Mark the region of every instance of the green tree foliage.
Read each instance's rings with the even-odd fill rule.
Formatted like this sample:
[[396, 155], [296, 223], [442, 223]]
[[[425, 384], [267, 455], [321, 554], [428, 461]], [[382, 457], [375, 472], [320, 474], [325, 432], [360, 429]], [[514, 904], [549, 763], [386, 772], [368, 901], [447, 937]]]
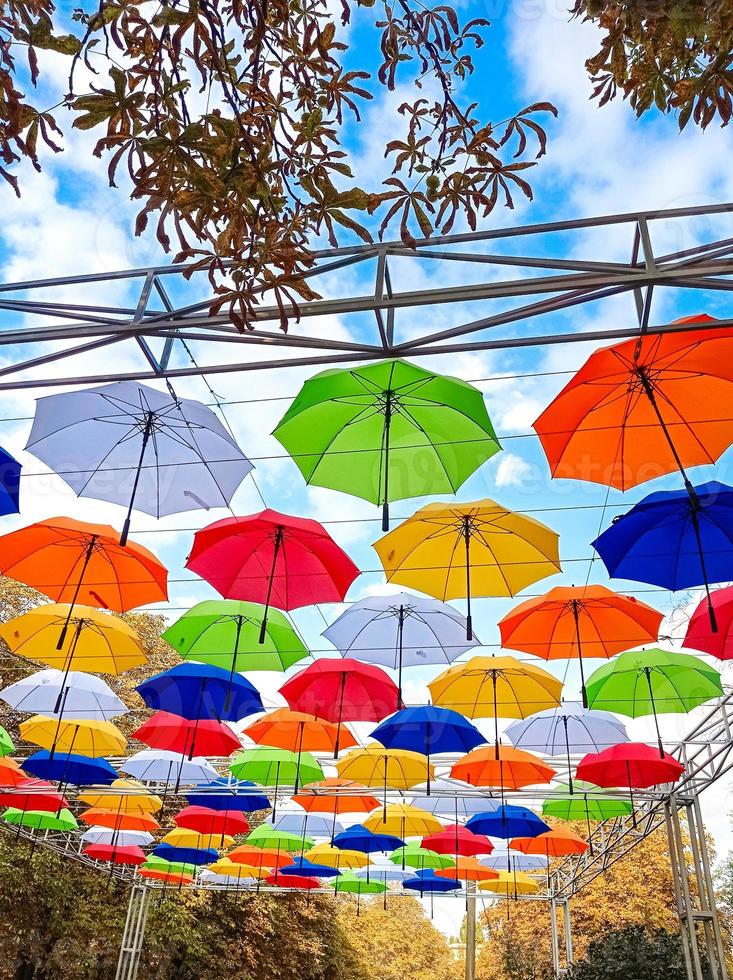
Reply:
[[679, 936], [660, 929], [651, 933], [640, 926], [631, 926], [624, 929], [610, 932], [601, 938], [590, 943], [585, 958], [569, 973], [569, 980], [629, 980], [636, 977], [646, 980], [685, 980], [686, 975]]

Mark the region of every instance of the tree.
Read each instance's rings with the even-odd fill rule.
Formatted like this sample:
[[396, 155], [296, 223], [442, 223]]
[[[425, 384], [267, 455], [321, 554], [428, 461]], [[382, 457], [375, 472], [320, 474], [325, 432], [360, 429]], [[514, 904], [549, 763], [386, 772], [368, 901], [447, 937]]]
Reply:
[[454, 958], [445, 936], [434, 927], [425, 915], [419, 902], [415, 898], [400, 895], [388, 898], [386, 911], [382, 899], [361, 901], [358, 916], [356, 901], [347, 899], [339, 904], [339, 923], [369, 980], [458, 980], [463, 974], [462, 966]]
[[571, 980], [627, 980], [633, 976], [648, 980], [685, 980], [686, 974], [679, 934], [673, 935], [662, 929], [650, 932], [639, 925], [613, 931], [590, 943], [585, 957], [569, 974]]
[[[514, 193], [533, 196], [524, 174], [545, 151], [546, 137], [537, 117], [556, 110], [545, 102], [511, 112], [508, 120], [492, 121], [463, 93], [465, 79], [474, 71], [472, 52], [483, 45], [484, 18], [461, 21], [452, 7], [409, 0], [340, 0], [342, 27], [357, 13], [362, 39], [370, 31], [375, 45], [361, 44], [350, 51], [327, 0], [161, 0], [152, 19], [144, 0], [99, 0], [95, 9], [75, 9], [72, 23], [59, 16], [51, 0], [0, 0], [0, 176], [19, 194], [18, 164], [26, 158], [39, 170], [44, 151], [60, 152], [63, 138], [56, 109], [69, 110], [75, 128], [98, 134], [94, 155], [108, 159], [110, 184], [124, 178], [139, 206], [135, 231], [140, 234], [153, 217], [161, 246], [207, 271], [216, 294], [211, 313], [226, 308], [239, 328], [253, 327], [258, 305], [266, 292], [280, 308], [282, 329], [297, 312], [297, 301], [317, 296], [304, 275], [313, 265], [312, 239], [324, 234], [333, 245], [343, 233], [372, 242], [367, 222], [374, 215], [382, 235], [396, 221], [404, 244], [414, 246], [414, 235], [450, 230], [460, 216], [472, 227], [501, 201], [511, 207]], [[385, 153], [393, 167], [392, 175], [375, 182], [371, 173], [355, 174], [343, 138], [377, 88], [390, 91], [413, 81], [416, 94], [403, 102]], [[38, 106], [20, 90], [38, 82], [47, 50], [69, 57], [68, 88], [53, 107]], [[364, 68], [377, 48], [382, 59], [375, 78]]]
[[677, 112], [681, 130], [692, 120], [704, 129], [717, 117], [724, 126], [730, 121], [732, 111], [733, 73], [730, 66], [733, 55], [733, 4], [728, 0], [574, 0], [573, 15], [598, 23], [604, 32], [600, 50], [585, 63], [595, 85], [594, 93], [602, 106], [620, 92], [639, 117], [653, 107], [665, 113]]

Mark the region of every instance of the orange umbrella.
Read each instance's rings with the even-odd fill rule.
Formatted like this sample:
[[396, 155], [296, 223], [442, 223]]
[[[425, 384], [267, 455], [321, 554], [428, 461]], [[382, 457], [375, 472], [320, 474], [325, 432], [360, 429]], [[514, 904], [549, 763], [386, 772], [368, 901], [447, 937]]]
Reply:
[[193, 880], [193, 876], [188, 874], [167, 872], [153, 868], [140, 868], [138, 873], [142, 877], [160, 881], [168, 884], [179, 885], [190, 884]]
[[167, 570], [149, 550], [130, 541], [124, 546], [119, 545], [119, 535], [111, 526], [86, 523], [65, 517], [55, 517], [0, 536], [0, 573], [38, 590], [56, 602], [69, 603], [68, 615], [57, 644], [59, 650], [63, 644], [74, 607], [77, 603], [123, 612], [144, 604], [167, 599]]
[[[28, 778], [16, 761], [9, 757], [2, 757], [0, 760], [0, 787], [6, 788], [9, 787], [15, 787]], [[0, 806], [1, 804], [2, 797], [0, 797]]]
[[[554, 477], [571, 478], [608, 485], [623, 491], [661, 475], [680, 469], [689, 492], [692, 488], [684, 467], [714, 463], [733, 441], [733, 429], [721, 409], [733, 399], [733, 328], [711, 328], [646, 335], [595, 351], [534, 424]], [[712, 317], [698, 316], [675, 321], [679, 323], [714, 322]]]
[[271, 871], [292, 864], [293, 859], [291, 854], [277, 850], [256, 848], [250, 845], [243, 844], [231, 850], [226, 857], [233, 862], [261, 870]]
[[549, 783], [557, 772], [532, 753], [506, 746], [499, 746], [497, 755], [496, 748], [487, 746], [475, 749], [465, 755], [451, 767], [451, 778], [458, 779], [475, 786], [494, 787], [504, 790], [518, 790], [526, 786]]
[[354, 780], [330, 777], [302, 787], [301, 793], [292, 797], [293, 801], [310, 813], [323, 813], [335, 816], [341, 813], [365, 813], [370, 812], [380, 806], [379, 800], [368, 792], [368, 787]]
[[435, 874], [441, 877], [473, 882], [491, 880], [496, 880], [500, 877], [498, 872], [483, 865], [476, 857], [466, 856], [458, 856], [454, 867], [435, 870]]
[[582, 853], [589, 847], [588, 843], [576, 834], [568, 830], [562, 829], [553, 829], [534, 837], [521, 837], [513, 839], [509, 844], [509, 848], [520, 851], [526, 854], [541, 855], [548, 858], [566, 856], [572, 854]]
[[142, 812], [122, 812], [116, 809], [107, 809], [99, 807], [91, 807], [80, 814], [80, 819], [85, 823], [92, 826], [100, 826], [109, 828], [113, 830], [136, 830], [154, 832], [160, 829], [160, 824], [151, 814]]
[[583, 658], [609, 658], [615, 654], [656, 640], [663, 617], [661, 613], [637, 599], [620, 595], [601, 585], [589, 585], [581, 587], [555, 587], [543, 596], [530, 599], [517, 606], [498, 623], [503, 647], [536, 655], [546, 660], [578, 658], [582, 683], [583, 705], [587, 707]]

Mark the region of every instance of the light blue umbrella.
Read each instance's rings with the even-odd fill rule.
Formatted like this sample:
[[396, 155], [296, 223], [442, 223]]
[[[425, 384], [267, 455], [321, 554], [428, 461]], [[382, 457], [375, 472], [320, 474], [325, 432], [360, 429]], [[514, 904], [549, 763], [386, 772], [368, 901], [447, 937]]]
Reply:
[[496, 809], [500, 806], [500, 800], [488, 797], [459, 795], [466, 790], [465, 784], [446, 779], [438, 779], [431, 782], [431, 796], [423, 795], [413, 797], [411, 805], [427, 811], [438, 817], [452, 818], [455, 823], [461, 822], [479, 813], [486, 813]]
[[317, 813], [311, 814], [304, 812], [290, 812], [281, 815], [277, 818], [274, 825], [276, 829], [298, 834], [302, 834], [306, 830], [309, 836], [329, 838], [343, 831], [343, 826], [337, 821]]
[[480, 859], [480, 863], [489, 869], [500, 871], [512, 871], [523, 872], [545, 870], [549, 862], [547, 858], [543, 855], [526, 854], [508, 850], [495, 850], [490, 856]]

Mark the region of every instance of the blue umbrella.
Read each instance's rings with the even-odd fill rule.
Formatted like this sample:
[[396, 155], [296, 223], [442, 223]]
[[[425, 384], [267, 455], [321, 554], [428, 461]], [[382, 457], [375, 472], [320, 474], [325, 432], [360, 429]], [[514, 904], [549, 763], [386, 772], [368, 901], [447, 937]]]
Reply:
[[6, 451], [0, 448], [0, 516], [19, 513], [19, 483], [21, 471], [21, 465]]
[[260, 696], [251, 683], [239, 674], [231, 675], [228, 670], [210, 665], [186, 661], [145, 681], [136, 688], [146, 705], [154, 710], [164, 710], [190, 720], [213, 719], [220, 721], [237, 721], [251, 714], [265, 711]]
[[524, 807], [504, 804], [492, 812], [482, 813], [471, 818], [466, 824], [466, 828], [474, 833], [492, 837], [507, 839], [518, 837], [535, 837], [552, 829], [532, 811]]
[[218, 860], [219, 852], [214, 849], [179, 847], [164, 843], [162, 843], [153, 848], [152, 854], [170, 862], [192, 864], [198, 866], [210, 864]]
[[[430, 755], [449, 752], [465, 753], [486, 742], [481, 732], [462, 715], [455, 711], [440, 707], [429, 705], [402, 709], [383, 721], [370, 735], [387, 748], [413, 751], [427, 756], [429, 772]], [[430, 780], [428, 776], [426, 795], [430, 796]]]
[[339, 869], [328, 866], [311, 862], [307, 858], [301, 857], [293, 860], [292, 864], [280, 868], [278, 873], [285, 875], [298, 875], [321, 878], [336, 877], [340, 875]]
[[592, 543], [611, 576], [658, 586], [674, 591], [702, 585], [706, 590], [711, 629], [717, 632], [714, 610], [710, 598], [710, 584], [730, 581], [733, 577], [733, 488], [715, 481], [683, 490], [655, 492], [647, 496], [626, 513], [614, 519], [613, 524]]
[[77, 785], [110, 785], [118, 776], [116, 770], [104, 758], [94, 758], [72, 753], [51, 753], [46, 750], [41, 750], [28, 757], [23, 764], [23, 768], [30, 774], [39, 778]]
[[409, 889], [420, 892], [421, 897], [424, 893], [446, 893], [452, 891], [460, 890], [461, 884], [455, 879], [438, 876], [433, 869], [427, 869], [422, 871], [418, 871], [414, 876], [404, 880], [403, 887]]
[[385, 852], [392, 851], [405, 845], [401, 839], [393, 835], [372, 832], [362, 825], [354, 825], [334, 837], [333, 845], [341, 849], [355, 850], [368, 854], [381, 851]]
[[252, 789], [256, 784], [248, 780], [228, 779], [224, 777], [186, 792], [186, 798], [191, 805], [195, 805], [218, 811], [230, 810], [234, 811], [247, 812], [269, 809], [271, 805], [269, 799], [266, 795], [253, 793]]

